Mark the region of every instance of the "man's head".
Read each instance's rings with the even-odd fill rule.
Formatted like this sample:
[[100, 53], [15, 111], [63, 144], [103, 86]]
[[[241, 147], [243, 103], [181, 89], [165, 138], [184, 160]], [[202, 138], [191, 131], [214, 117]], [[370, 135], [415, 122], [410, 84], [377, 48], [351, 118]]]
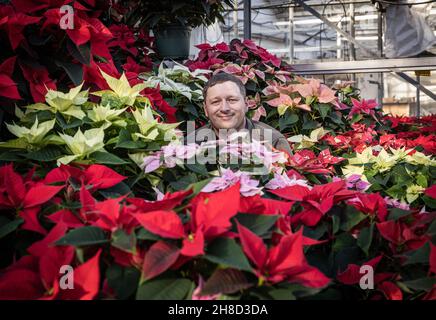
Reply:
[[246, 102], [246, 92], [245, 87], [241, 81], [236, 76], [225, 73], [219, 73], [212, 76], [203, 89], [204, 103], [204, 110], [212, 125], [216, 129], [234, 129], [238, 130], [244, 128], [245, 122], [245, 114], [248, 109]]

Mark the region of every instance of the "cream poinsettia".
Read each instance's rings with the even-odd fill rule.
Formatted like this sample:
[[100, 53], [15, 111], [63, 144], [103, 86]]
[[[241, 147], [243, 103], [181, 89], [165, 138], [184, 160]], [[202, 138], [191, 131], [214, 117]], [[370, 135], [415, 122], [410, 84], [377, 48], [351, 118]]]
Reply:
[[391, 169], [397, 162], [397, 156], [389, 155], [385, 149], [382, 149], [379, 153], [378, 155], [373, 157], [374, 163], [373, 168], [381, 172], [387, 171]]
[[73, 88], [67, 93], [65, 93], [49, 89], [45, 97], [46, 101], [48, 105], [40, 103], [28, 106], [27, 108], [35, 110], [48, 110], [54, 113], [58, 113], [57, 112], [80, 119], [83, 119], [86, 115], [82, 109], [82, 105], [88, 100], [88, 90], [84, 91], [81, 91], [83, 83], [78, 86]]
[[60, 138], [64, 141], [72, 155], [61, 157], [63, 158], [58, 159], [58, 165], [63, 164], [67, 164], [74, 160], [82, 159], [86, 157], [90, 154], [97, 151], [104, 151], [104, 130], [101, 126], [101, 128], [97, 128], [88, 130], [83, 133], [79, 128], [75, 135], [71, 136], [64, 134], [59, 134]]
[[141, 83], [137, 84], [131, 87], [127, 78], [124, 73], [123, 73], [119, 79], [112, 77], [101, 70], [100, 71], [108, 85], [112, 91], [106, 90], [94, 92], [92, 94], [102, 97], [104, 93], [109, 93], [116, 96], [122, 103], [123, 105], [132, 106], [142, 90], [146, 88], [146, 83]]
[[297, 143], [298, 144], [296, 148], [297, 149], [305, 149], [310, 148], [316, 144], [323, 136], [329, 132], [328, 130], [324, 130], [324, 129], [325, 128], [321, 127], [314, 130], [310, 133], [310, 137], [309, 137], [305, 135], [296, 135], [291, 137], [287, 139], [289, 142]]
[[95, 122], [100, 122], [104, 121], [105, 123], [103, 126], [104, 130], [114, 124], [121, 127], [125, 127], [127, 125], [126, 121], [116, 118], [120, 115], [128, 108], [118, 109], [112, 109], [109, 105], [105, 106], [99, 105], [87, 111], [88, 118]]
[[351, 164], [361, 164], [370, 163], [374, 162], [373, 150], [371, 147], [367, 147], [361, 152], [363, 153], [356, 153], [356, 156], [353, 158], [348, 159], [350, 165]]
[[9, 131], [16, 136], [29, 144], [35, 145], [43, 143], [46, 136], [53, 128], [55, 124], [55, 119], [39, 123], [37, 116], [34, 123], [30, 129], [26, 127], [22, 126], [6, 124]]
[[144, 139], [150, 141], [154, 140], [158, 137], [160, 132], [164, 132], [165, 137], [168, 141], [172, 140], [172, 137], [176, 134], [174, 130], [179, 124], [179, 123], [170, 124], [160, 123], [154, 118], [153, 113], [151, 108], [147, 107], [143, 109], [136, 109], [132, 111], [132, 113], [137, 123], [139, 128], [139, 132], [134, 133], [134, 138], [139, 138]]
[[424, 154], [420, 152], [417, 151], [411, 155], [407, 155], [405, 158], [406, 162], [407, 162], [414, 165], [421, 165], [432, 166], [436, 166], [436, 160], [432, 159], [431, 156], [427, 156]]
[[425, 188], [421, 186], [417, 185], [413, 184], [415, 185], [408, 186], [407, 190], [406, 191], [406, 199], [408, 203], [411, 203], [417, 199], [425, 190]]

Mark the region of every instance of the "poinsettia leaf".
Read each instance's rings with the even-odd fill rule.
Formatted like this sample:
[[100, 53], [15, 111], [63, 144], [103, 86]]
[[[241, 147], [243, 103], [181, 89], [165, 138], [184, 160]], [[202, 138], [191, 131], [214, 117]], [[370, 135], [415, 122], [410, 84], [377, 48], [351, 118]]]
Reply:
[[111, 153], [107, 152], [98, 151], [91, 154], [90, 157], [100, 164], [104, 164], [117, 165], [129, 164], [130, 163], [126, 161]]
[[71, 80], [76, 86], [80, 85], [83, 81], [83, 69], [82, 65], [56, 60], [55, 62], [59, 67], [63, 68]]
[[193, 284], [190, 280], [186, 279], [170, 278], [160, 278], [144, 282], [143, 284], [139, 286], [137, 291], [136, 298], [138, 300], [181, 300], [186, 298]]
[[86, 43], [82, 45], [78, 46], [73, 42], [69, 39], [67, 39], [67, 48], [71, 55], [81, 63], [85, 65], [89, 65], [91, 60], [91, 46], [89, 41]]
[[56, 245], [71, 245], [76, 247], [96, 245], [104, 244], [110, 241], [106, 236], [102, 229], [94, 226], [87, 226], [72, 230], [56, 242]]
[[241, 248], [234, 239], [222, 238], [218, 238], [208, 245], [206, 252], [205, 258], [210, 261], [219, 264], [221, 264], [241, 270], [247, 271], [251, 271], [251, 267]]
[[131, 234], [127, 234], [124, 230], [120, 229], [118, 229], [112, 233], [112, 238], [111, 245], [123, 251], [133, 253], [136, 248], [136, 237], [134, 232], [131, 232]]
[[63, 155], [63, 154], [62, 150], [58, 147], [54, 146], [48, 146], [39, 150], [30, 152], [25, 155], [26, 158], [33, 160], [45, 162], [49, 161], [53, 161], [57, 159]]
[[351, 206], [347, 206], [343, 219], [341, 219], [342, 222], [340, 228], [345, 231], [349, 231], [355, 226], [362, 221], [367, 218], [367, 215], [366, 215], [359, 211], [355, 208]]
[[427, 292], [431, 290], [436, 283], [436, 278], [432, 277], [424, 277], [426, 278], [421, 278], [413, 280], [405, 281], [401, 283], [410, 289], [420, 291], [422, 290]]
[[155, 277], [164, 272], [173, 265], [176, 261], [180, 254], [180, 249], [176, 246], [170, 243], [163, 241], [158, 241], [152, 245], [146, 253], [144, 257], [144, 261], [143, 265], [142, 272], [141, 282], [149, 280]]
[[229, 294], [252, 287], [254, 283], [248, 281], [247, 278], [243, 272], [239, 270], [228, 268], [224, 269], [217, 269], [206, 282], [201, 290], [200, 295]]
[[398, 208], [393, 208], [389, 210], [388, 220], [393, 220], [395, 221], [403, 217], [411, 214], [413, 212], [406, 210], [405, 210]]
[[372, 242], [373, 237], [374, 225], [375, 224], [372, 224], [368, 227], [366, 227], [361, 230], [357, 240], [357, 244], [364, 252], [368, 257], [368, 252]]
[[1, 225], [0, 228], [0, 239], [15, 231], [24, 221], [23, 219], [19, 218]]
[[109, 287], [113, 289], [118, 299], [127, 299], [132, 296], [135, 292], [140, 278], [140, 271], [133, 267], [127, 267], [127, 268], [114, 264], [109, 267], [106, 271], [106, 277]]
[[268, 293], [272, 299], [277, 300], [295, 300], [296, 298], [293, 293], [292, 291], [285, 289], [275, 289], [268, 291]]
[[407, 258], [406, 262], [404, 262], [404, 265], [416, 264], [420, 263], [423, 264], [427, 264], [429, 263], [430, 249], [430, 245], [427, 241], [427, 243], [418, 249], [405, 254]]
[[209, 174], [207, 169], [205, 165], [204, 164], [200, 164], [196, 163], [197, 164], [184, 164], [185, 167], [190, 170], [194, 172], [203, 176], [208, 176]]
[[[270, 215], [252, 214], [248, 214], [239, 213], [235, 217], [239, 223], [247, 228], [251, 231], [260, 236], [265, 235], [274, 225], [279, 217], [278, 215]], [[236, 233], [236, 228], [235, 231]]]

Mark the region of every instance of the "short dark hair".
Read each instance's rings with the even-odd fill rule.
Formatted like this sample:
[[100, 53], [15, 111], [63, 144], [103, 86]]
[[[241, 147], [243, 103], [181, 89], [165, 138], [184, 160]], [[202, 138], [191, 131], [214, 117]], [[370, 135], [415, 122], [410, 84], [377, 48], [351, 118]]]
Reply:
[[246, 96], [246, 89], [244, 85], [240, 79], [234, 75], [223, 72], [219, 72], [219, 73], [213, 75], [208, 81], [205, 85], [203, 89], [203, 94], [204, 100], [206, 100], [207, 92], [209, 88], [216, 85], [217, 84], [230, 81], [231, 82], [235, 83], [238, 87], [244, 99]]

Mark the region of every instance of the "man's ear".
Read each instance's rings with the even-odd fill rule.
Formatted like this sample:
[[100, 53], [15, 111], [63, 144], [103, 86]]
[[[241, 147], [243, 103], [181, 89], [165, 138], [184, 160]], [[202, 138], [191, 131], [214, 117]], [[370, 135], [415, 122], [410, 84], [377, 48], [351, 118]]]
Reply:
[[209, 118], [208, 112], [206, 106], [206, 105], [203, 101], [203, 107], [206, 117]]

